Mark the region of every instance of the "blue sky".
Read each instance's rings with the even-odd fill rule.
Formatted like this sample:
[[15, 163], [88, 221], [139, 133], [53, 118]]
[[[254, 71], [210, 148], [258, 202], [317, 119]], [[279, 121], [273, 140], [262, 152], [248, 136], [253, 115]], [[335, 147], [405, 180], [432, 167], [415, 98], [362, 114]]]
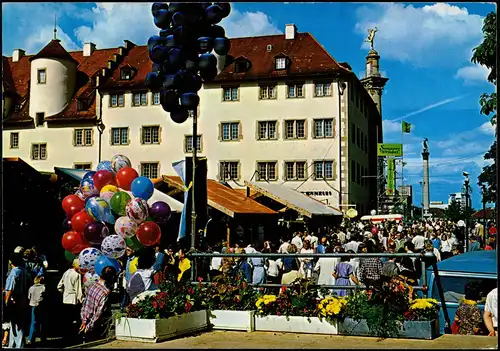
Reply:
[[[300, 32], [310, 32], [339, 62], [348, 61], [358, 76], [364, 69], [367, 48], [364, 42], [367, 28], [378, 27], [374, 46], [381, 56], [381, 70], [390, 78], [383, 96], [384, 138], [386, 142], [403, 142], [405, 149], [405, 184], [413, 184], [414, 204], [421, 204], [421, 189], [418, 182], [422, 180], [421, 142], [424, 137], [428, 137], [431, 156], [431, 201], [447, 201], [449, 193], [461, 191], [462, 171], [470, 172], [473, 188], [473, 206], [480, 207], [480, 191], [476, 184], [477, 175], [485, 164], [483, 157], [494, 139], [494, 131], [486, 117], [479, 114], [479, 97], [482, 92], [493, 92], [494, 87], [486, 81], [487, 70], [470, 62], [471, 50], [482, 41], [482, 19], [497, 8], [490, 3], [254, 3], [234, 3], [232, 14], [222, 23], [230, 37], [272, 34], [283, 32], [286, 23], [294, 23]], [[142, 45], [156, 30], [150, 12], [151, 3], [2, 3], [2, 54], [10, 57], [14, 48], [24, 48], [29, 54], [36, 53], [53, 37], [54, 14], [57, 13], [58, 37], [69, 51], [80, 49], [83, 42], [92, 41], [100, 48], [117, 47], [126, 39]], [[400, 118], [413, 124], [412, 134], [400, 135]]]

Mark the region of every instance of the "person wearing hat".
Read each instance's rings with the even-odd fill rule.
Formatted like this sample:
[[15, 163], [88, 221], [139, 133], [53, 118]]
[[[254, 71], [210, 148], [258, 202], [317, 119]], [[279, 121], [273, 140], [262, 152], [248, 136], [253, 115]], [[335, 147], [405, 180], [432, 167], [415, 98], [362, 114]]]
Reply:
[[78, 259], [74, 259], [72, 265], [63, 275], [56, 288], [63, 294], [63, 304], [65, 311], [61, 314], [65, 320], [63, 321], [63, 325], [66, 330], [63, 335], [69, 339], [75, 339], [77, 335], [77, 326], [74, 326], [75, 323], [78, 323], [80, 310], [80, 306], [83, 300], [82, 283], [82, 279], [79, 270], [79, 264]]

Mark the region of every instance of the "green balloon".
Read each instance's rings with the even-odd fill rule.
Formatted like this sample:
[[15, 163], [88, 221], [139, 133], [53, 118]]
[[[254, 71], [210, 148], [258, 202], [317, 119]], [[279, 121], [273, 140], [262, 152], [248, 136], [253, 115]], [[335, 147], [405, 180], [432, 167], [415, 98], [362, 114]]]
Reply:
[[72, 252], [65, 251], [65, 253], [64, 254], [66, 259], [70, 262], [72, 262], [76, 257], [77, 256], [71, 253]]
[[117, 192], [111, 197], [110, 202], [110, 206], [113, 211], [121, 216], [125, 216], [126, 215], [126, 211], [125, 210], [127, 205], [131, 199], [131, 197], [128, 193], [122, 191], [118, 192]]
[[138, 240], [136, 236], [132, 236], [134, 237], [128, 238], [126, 240], [126, 245], [135, 251], [137, 251], [144, 247]]

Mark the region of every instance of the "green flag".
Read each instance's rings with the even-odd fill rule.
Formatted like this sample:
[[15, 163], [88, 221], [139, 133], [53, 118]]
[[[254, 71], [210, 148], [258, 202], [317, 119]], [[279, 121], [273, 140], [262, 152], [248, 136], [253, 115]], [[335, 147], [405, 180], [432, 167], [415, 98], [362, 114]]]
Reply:
[[411, 124], [407, 122], [403, 121], [402, 122], [402, 132], [405, 133], [410, 133], [411, 131]]

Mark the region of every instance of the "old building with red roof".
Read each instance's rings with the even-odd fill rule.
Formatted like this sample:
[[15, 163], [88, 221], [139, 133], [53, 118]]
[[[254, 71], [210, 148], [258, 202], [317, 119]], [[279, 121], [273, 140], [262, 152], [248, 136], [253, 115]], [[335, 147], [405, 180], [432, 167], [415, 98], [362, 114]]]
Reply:
[[[377, 174], [376, 142], [382, 142], [381, 91], [386, 81], [378, 71], [378, 55], [374, 50], [367, 57], [367, 76], [360, 82], [347, 63], [340, 63], [309, 33], [299, 33], [294, 25], [287, 25], [285, 34], [231, 39], [231, 49], [227, 57], [219, 58], [220, 73], [213, 82], [204, 84], [200, 94], [197, 147], [199, 154], [208, 158], [208, 178], [224, 180], [236, 188], [248, 180], [274, 182], [295, 188], [337, 208], [356, 205], [360, 213], [368, 212], [374, 206], [371, 202], [376, 196], [376, 184], [373, 175]], [[67, 52], [57, 40], [52, 40], [36, 55], [27, 55], [18, 48], [11, 57], [3, 57], [4, 137], [4, 157], [21, 157], [39, 170], [51, 172], [54, 167], [95, 168], [100, 160], [110, 159], [114, 154], [125, 154], [142, 174], [152, 178], [174, 174], [171, 164], [190, 154], [193, 146], [191, 120], [180, 125], [173, 122], [160, 105], [159, 93], [146, 90], [144, 80], [151, 68], [147, 47], [125, 40], [122, 47], [96, 50], [94, 43], [85, 43], [82, 51]]]

